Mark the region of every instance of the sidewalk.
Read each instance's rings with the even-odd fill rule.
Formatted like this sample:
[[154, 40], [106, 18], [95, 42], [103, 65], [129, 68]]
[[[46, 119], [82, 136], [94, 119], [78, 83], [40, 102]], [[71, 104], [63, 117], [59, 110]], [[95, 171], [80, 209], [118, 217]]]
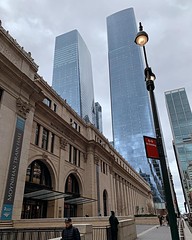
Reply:
[[190, 231], [188, 226], [184, 220], [184, 229], [183, 227], [184, 232], [185, 240], [191, 240], [192, 238], [192, 232]]
[[137, 240], [155, 240], [172, 240], [171, 235], [170, 228], [166, 226], [161, 226], [161, 227], [158, 225], [138, 225], [136, 226], [137, 232]]

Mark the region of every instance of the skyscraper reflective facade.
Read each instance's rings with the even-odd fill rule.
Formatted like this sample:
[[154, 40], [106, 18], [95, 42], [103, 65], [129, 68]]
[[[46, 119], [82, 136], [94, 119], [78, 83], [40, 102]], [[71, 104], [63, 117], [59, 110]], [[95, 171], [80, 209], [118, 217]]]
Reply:
[[143, 136], [149, 136], [154, 137], [155, 135], [149, 99], [144, 80], [144, 66], [140, 48], [133, 42], [137, 33], [137, 27], [133, 8], [129, 8], [116, 13], [107, 18], [108, 44], [109, 73], [110, 77], [111, 108], [112, 114], [112, 120], [113, 140], [115, 149], [131, 164], [131, 166], [145, 178], [151, 186], [153, 192], [154, 202], [162, 202], [162, 181], [160, 167], [158, 160], [147, 159], [143, 140]]
[[182, 186], [184, 191], [185, 200], [187, 203], [188, 207], [192, 212], [192, 200], [190, 197], [190, 189], [192, 193], [192, 114], [191, 110], [186, 93], [184, 87], [179, 89], [173, 90], [165, 92], [165, 96], [168, 114], [171, 127], [173, 136], [173, 142], [176, 158], [181, 179]]
[[102, 119], [102, 109], [101, 105], [97, 102], [95, 104], [95, 122], [94, 120], [95, 124], [95, 125], [97, 128], [101, 133], [103, 132]]
[[81, 36], [77, 30], [74, 30], [56, 37], [54, 58], [53, 75], [52, 86], [63, 99], [66, 99], [67, 103], [83, 118], [87, 121], [93, 122], [94, 106], [94, 99], [93, 82], [92, 73], [91, 58], [90, 53], [84, 41]]

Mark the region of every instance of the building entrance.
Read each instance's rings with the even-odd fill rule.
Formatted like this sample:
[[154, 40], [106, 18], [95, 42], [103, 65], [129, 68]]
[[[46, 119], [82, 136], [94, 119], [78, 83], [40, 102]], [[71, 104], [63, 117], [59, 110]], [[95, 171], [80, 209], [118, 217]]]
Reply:
[[[51, 177], [49, 171], [47, 167], [43, 162], [39, 160], [36, 160], [30, 164], [27, 169], [26, 176], [24, 196], [22, 210], [21, 218], [24, 219], [42, 218], [46, 218], [47, 216], [47, 208], [48, 202], [47, 200], [43, 200], [42, 196], [48, 196], [45, 194], [50, 194], [50, 193], [52, 189]], [[38, 194], [35, 193], [38, 192]]]
[[64, 207], [64, 216], [67, 217], [76, 217], [77, 215], [77, 205], [73, 204], [65, 204]]
[[23, 204], [22, 213], [21, 218], [23, 219], [27, 219], [42, 218], [46, 218], [47, 208], [47, 201], [34, 200], [24, 199]]

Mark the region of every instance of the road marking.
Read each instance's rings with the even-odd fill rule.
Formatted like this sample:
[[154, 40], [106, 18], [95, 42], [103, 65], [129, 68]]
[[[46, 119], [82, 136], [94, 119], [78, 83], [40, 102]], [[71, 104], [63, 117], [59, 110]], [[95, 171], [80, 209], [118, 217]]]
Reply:
[[157, 226], [154, 226], [149, 229], [148, 229], [145, 231], [137, 235], [137, 237], [139, 237], [145, 234], [154, 229], [158, 227], [160, 225], [155, 225]]

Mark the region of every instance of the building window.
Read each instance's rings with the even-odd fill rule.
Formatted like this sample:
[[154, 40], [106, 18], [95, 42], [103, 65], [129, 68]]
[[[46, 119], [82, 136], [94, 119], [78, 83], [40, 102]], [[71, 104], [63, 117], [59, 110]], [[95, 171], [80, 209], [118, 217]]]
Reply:
[[55, 136], [52, 132], [51, 134], [51, 153], [54, 153], [54, 144]]
[[76, 148], [71, 145], [69, 145], [69, 162], [79, 167], [80, 167], [80, 151]]
[[69, 162], [72, 162], [72, 145], [69, 145]]
[[54, 102], [53, 109], [55, 113], [57, 109], [57, 106]]
[[35, 145], [37, 145], [38, 147], [39, 141], [40, 127], [40, 126], [37, 122], [35, 133]]
[[73, 164], [76, 165], [77, 165], [77, 150], [74, 146], [73, 151]]
[[68, 180], [67, 183], [67, 192], [72, 193], [72, 179], [70, 175], [67, 180]]
[[47, 129], [43, 128], [42, 144], [42, 148], [46, 150], [48, 149], [48, 141], [49, 131]]
[[103, 162], [103, 172], [105, 175], [105, 162]]
[[51, 108], [51, 100], [50, 99], [46, 97], [43, 101], [43, 103], [47, 105], [47, 106]]
[[36, 184], [40, 184], [45, 186], [50, 187], [52, 186], [51, 179], [51, 177], [48, 169], [45, 164], [38, 160], [37, 160], [33, 162], [28, 166], [26, 174], [26, 182], [31, 182]]
[[108, 171], [107, 169], [108, 165], [104, 162], [102, 160], [100, 165], [101, 167], [101, 172], [107, 175]]
[[3, 89], [0, 88], [0, 103], [2, 98], [3, 93]]
[[78, 152], [78, 167], [80, 167], [81, 156], [81, 152], [79, 150]]
[[73, 124], [73, 126], [77, 131], [77, 123], [75, 121]]
[[70, 174], [67, 179], [66, 181], [65, 188], [65, 193], [72, 193], [76, 195], [77, 197], [79, 194], [79, 186], [78, 182], [76, 178], [73, 174]]

